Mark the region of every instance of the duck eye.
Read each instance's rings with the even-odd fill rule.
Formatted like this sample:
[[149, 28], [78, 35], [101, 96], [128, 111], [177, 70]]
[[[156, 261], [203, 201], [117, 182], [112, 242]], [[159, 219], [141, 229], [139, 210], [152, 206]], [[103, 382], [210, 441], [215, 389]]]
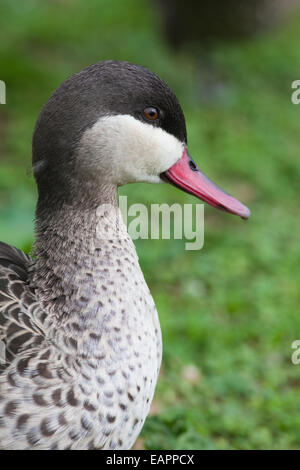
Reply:
[[144, 115], [146, 118], [147, 119], [153, 121], [158, 119], [159, 117], [159, 112], [157, 108], [153, 107], [148, 107], [144, 109]]

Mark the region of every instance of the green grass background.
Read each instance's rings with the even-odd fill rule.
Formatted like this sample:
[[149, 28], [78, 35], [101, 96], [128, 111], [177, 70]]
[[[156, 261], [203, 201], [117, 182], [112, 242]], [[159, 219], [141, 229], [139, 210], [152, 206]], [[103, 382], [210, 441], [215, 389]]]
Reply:
[[[252, 218], [247, 222], [205, 206], [205, 246], [200, 252], [185, 251], [183, 240], [145, 240], [136, 242], [142, 268], [157, 305], [161, 321], [164, 343], [163, 363], [152, 412], [144, 428], [138, 445], [151, 449], [292, 449], [300, 448], [300, 367], [291, 363], [291, 342], [300, 338], [299, 180], [300, 176], [300, 106], [291, 105], [291, 81], [300, 79], [299, 16], [278, 30], [247, 43], [217, 46], [211, 57], [221, 81], [210, 96], [201, 72], [201, 51], [193, 49], [174, 54], [167, 47], [160, 32], [158, 15], [149, 2], [138, 0], [43, 0], [28, 0], [21, 2], [2, 1], [0, 7], [0, 78], [7, 83], [7, 104], [0, 107], [0, 239], [29, 251], [33, 240], [33, 217], [36, 194], [30, 168], [32, 130], [39, 111], [51, 92], [67, 77], [87, 65], [108, 58], [127, 60], [144, 65], [164, 78], [177, 94], [186, 114], [190, 152], [205, 173], [248, 205], [252, 211]], [[123, 188], [120, 193], [129, 195], [129, 203], [198, 202], [193, 198], [167, 185], [137, 185]]]

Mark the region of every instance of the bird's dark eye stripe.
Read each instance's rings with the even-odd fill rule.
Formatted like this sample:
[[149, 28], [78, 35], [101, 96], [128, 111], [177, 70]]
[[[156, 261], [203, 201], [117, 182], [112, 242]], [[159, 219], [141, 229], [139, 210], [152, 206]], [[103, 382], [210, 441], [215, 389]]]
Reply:
[[159, 110], [155, 107], [148, 107], [144, 109], [144, 117], [149, 120], [153, 121], [158, 119], [159, 117]]

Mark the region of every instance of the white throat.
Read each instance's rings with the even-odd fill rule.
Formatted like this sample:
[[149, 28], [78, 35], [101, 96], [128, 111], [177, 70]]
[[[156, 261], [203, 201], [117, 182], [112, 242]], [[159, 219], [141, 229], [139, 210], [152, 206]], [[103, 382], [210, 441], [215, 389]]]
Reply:
[[161, 128], [142, 122], [130, 115], [103, 116], [92, 127], [85, 131], [80, 142], [77, 157], [78, 165], [84, 169], [88, 169], [90, 173], [114, 184], [119, 185], [136, 182], [161, 183], [160, 174], [168, 169], [181, 158], [185, 145], [175, 137]]

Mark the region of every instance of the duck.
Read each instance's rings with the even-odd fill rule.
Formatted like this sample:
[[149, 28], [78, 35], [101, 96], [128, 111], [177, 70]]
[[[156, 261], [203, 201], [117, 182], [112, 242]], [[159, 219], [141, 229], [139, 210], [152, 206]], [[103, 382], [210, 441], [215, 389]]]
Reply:
[[35, 219], [35, 241], [31, 256], [1, 241], [0, 248], [0, 339], [2, 347], [0, 378], [0, 448], [22, 450], [70, 449], [125, 450], [132, 448], [148, 415], [154, 393], [162, 359], [162, 338], [157, 310], [141, 270], [135, 247], [119, 215], [117, 196], [118, 187], [130, 183], [170, 183], [219, 209], [246, 219], [251, 215], [249, 209], [217, 186], [202, 173], [188, 152], [185, 118], [177, 98], [164, 81], [145, 67], [121, 61], [108, 60], [91, 65], [67, 79], [56, 89], [40, 112], [34, 131], [32, 146], [32, 168], [38, 191]]

